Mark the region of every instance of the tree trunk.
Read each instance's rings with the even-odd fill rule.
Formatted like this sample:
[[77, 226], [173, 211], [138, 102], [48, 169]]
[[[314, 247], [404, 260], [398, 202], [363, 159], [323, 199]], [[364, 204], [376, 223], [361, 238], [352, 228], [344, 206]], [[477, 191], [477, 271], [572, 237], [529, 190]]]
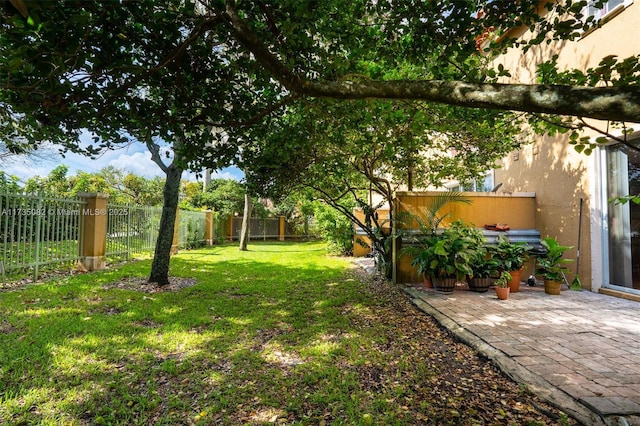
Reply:
[[239, 250], [243, 251], [247, 251], [247, 247], [249, 236], [249, 227], [250, 219], [252, 211], [252, 203], [250, 195], [247, 192], [245, 195], [245, 202], [241, 233], [240, 240]]
[[149, 282], [165, 285], [169, 284], [169, 265], [175, 225], [176, 214], [178, 206], [179, 192], [182, 173], [184, 169], [172, 165], [166, 168], [166, 179], [163, 191], [163, 205], [158, 236], [155, 248], [155, 252], [152, 264]]

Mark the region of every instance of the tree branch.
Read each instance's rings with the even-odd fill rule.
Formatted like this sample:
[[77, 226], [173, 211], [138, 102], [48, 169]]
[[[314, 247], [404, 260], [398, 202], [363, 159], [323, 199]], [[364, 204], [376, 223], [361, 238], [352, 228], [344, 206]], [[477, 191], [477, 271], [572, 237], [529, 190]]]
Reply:
[[301, 92], [302, 79], [287, 68], [262, 42], [259, 38], [237, 13], [234, 0], [226, 0], [226, 13], [229, 19], [237, 39], [242, 45], [249, 49], [263, 66], [285, 87], [289, 90], [299, 93]]
[[209, 115], [204, 113], [197, 116], [188, 122], [192, 125], [198, 125], [196, 124], [209, 125], [214, 127], [229, 128], [243, 128], [250, 127], [260, 122], [265, 117], [284, 106], [289, 104], [300, 98], [300, 95], [296, 94], [291, 94], [291, 95], [284, 97], [277, 102], [263, 109], [253, 116], [246, 120], [242, 121], [214, 122], [209, 120]]
[[617, 121], [640, 122], [640, 86], [595, 87], [577, 87], [562, 85], [491, 84], [471, 83], [456, 81], [422, 80], [362, 81], [309, 81], [295, 74], [284, 65], [254, 33], [238, 14], [233, 0], [226, 0], [226, 11], [238, 41], [288, 90], [302, 95], [340, 99], [364, 99], [368, 98], [391, 99], [407, 99], [422, 100], [464, 107], [506, 110], [574, 116]]
[[189, 46], [193, 43], [203, 34], [207, 31], [213, 28], [224, 20], [220, 17], [215, 17], [205, 21], [193, 30], [182, 43], [176, 47], [153, 68], [146, 69], [138, 75], [122, 85], [118, 86], [116, 90], [111, 93], [104, 103], [105, 107], [101, 109], [100, 115], [103, 115], [110, 107], [116, 98], [131, 88], [135, 86], [149, 76], [161, 70], [169, 65], [183, 54]]
[[[585, 120], [581, 118], [580, 120], [583, 126], [595, 131], [610, 139], [621, 143], [631, 149], [635, 151], [640, 152], [640, 148], [628, 142], [626, 132], [623, 133], [623, 137], [616, 136], [607, 131], [601, 129], [589, 124]], [[626, 130], [626, 126], [623, 122], [623, 129]]]
[[302, 94], [311, 96], [350, 99], [378, 98], [383, 99], [408, 99], [423, 100], [457, 106], [565, 115], [617, 121], [640, 122], [640, 87], [633, 86], [619, 87], [579, 87], [552, 85], [501, 84], [481, 84], [456, 81], [418, 80], [413, 81], [396, 80], [392, 81], [371, 81], [303, 82]]
[[159, 145], [155, 144], [151, 139], [149, 134], [145, 143], [148, 149], [151, 154], [151, 158], [153, 162], [157, 164], [164, 173], [168, 173], [168, 168], [166, 164], [162, 160], [159, 151]]

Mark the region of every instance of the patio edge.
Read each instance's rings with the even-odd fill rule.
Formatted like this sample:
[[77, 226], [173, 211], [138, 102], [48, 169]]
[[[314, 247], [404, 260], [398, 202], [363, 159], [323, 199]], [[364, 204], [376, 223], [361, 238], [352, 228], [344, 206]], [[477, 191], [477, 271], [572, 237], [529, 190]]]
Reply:
[[440, 324], [449, 330], [461, 340], [495, 363], [501, 371], [515, 381], [527, 386], [530, 391], [585, 425], [605, 425], [609, 426], [630, 424], [623, 418], [618, 416], [605, 418], [540, 377], [527, 370], [503, 352], [490, 345], [473, 333], [469, 331], [449, 317], [422, 300], [420, 292], [412, 287], [406, 287], [402, 290], [409, 296], [412, 304], [425, 313], [433, 317]]

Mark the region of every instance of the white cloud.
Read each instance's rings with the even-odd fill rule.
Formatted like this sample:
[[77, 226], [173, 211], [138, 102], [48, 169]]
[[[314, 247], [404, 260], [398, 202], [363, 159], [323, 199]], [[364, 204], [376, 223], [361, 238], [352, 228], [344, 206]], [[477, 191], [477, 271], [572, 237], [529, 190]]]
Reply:
[[[69, 175], [73, 175], [81, 171], [89, 173], [94, 173], [105, 167], [110, 166], [141, 176], [149, 178], [156, 176], [164, 177], [164, 173], [151, 159], [151, 155], [143, 144], [133, 144], [125, 148], [107, 151], [95, 160], [85, 156], [68, 152], [64, 157], [54, 149], [43, 156], [30, 158], [26, 157], [21, 158], [15, 157], [10, 161], [0, 164], [1, 170], [10, 175], [16, 175], [24, 182], [29, 178], [37, 175], [46, 177], [53, 169], [61, 164], [69, 166]], [[235, 167], [230, 167], [212, 173], [212, 178], [242, 179], [243, 173]], [[196, 178], [196, 173], [186, 171], [183, 175], [183, 179], [192, 181], [201, 180]]]
[[228, 167], [211, 173], [211, 179], [229, 179], [240, 180], [244, 178], [244, 174], [241, 170], [236, 167]]
[[28, 178], [36, 175], [45, 176], [54, 168], [49, 163], [40, 161], [40, 164], [37, 164], [33, 161], [25, 159], [13, 159], [10, 161], [2, 164], [2, 171], [10, 175], [15, 175], [24, 183]]
[[149, 178], [156, 176], [164, 177], [164, 174], [160, 167], [151, 160], [151, 154], [148, 152], [137, 152], [130, 154], [121, 154], [114, 158], [108, 161], [107, 166], [111, 166], [139, 176], [143, 176]]

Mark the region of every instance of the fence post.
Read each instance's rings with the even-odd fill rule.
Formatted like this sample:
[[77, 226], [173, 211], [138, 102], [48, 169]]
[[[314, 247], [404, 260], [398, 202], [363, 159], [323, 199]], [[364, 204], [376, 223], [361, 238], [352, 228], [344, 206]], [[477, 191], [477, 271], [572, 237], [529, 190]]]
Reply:
[[284, 216], [280, 216], [279, 219], [279, 239], [280, 241], [284, 241], [285, 239], [285, 218]]
[[213, 245], [214, 235], [214, 231], [213, 210], [205, 210], [205, 234], [204, 236], [206, 245], [209, 246]]
[[131, 207], [132, 206], [128, 205], [127, 212], [127, 217], [126, 238], [126, 260], [130, 260], [129, 259], [131, 255], [131, 232], [132, 226], [131, 227], [132, 214]]
[[77, 195], [84, 200], [86, 204], [81, 207], [81, 219], [84, 223], [80, 237], [82, 240], [79, 245], [81, 248], [80, 256], [82, 265], [89, 271], [105, 269], [106, 265], [106, 260], [105, 256], [106, 250], [107, 222], [107, 203], [108, 195], [100, 193], [81, 193]]
[[[36, 216], [35, 248], [34, 265], [34, 281], [38, 279], [38, 275], [40, 260], [40, 253], [41, 249], [40, 245], [41, 239], [41, 231], [42, 215], [38, 214]], [[42, 199], [43, 195], [39, 194], [37, 202], [37, 207], [36, 211], [39, 212], [42, 210]]]
[[234, 233], [234, 216], [232, 215], [231, 214], [228, 218], [228, 237], [229, 241], [233, 241]]
[[178, 253], [179, 249], [179, 236], [180, 232], [179, 227], [179, 221], [180, 209], [176, 209], [176, 214], [174, 226], [173, 240], [170, 252], [170, 255], [174, 255]]

